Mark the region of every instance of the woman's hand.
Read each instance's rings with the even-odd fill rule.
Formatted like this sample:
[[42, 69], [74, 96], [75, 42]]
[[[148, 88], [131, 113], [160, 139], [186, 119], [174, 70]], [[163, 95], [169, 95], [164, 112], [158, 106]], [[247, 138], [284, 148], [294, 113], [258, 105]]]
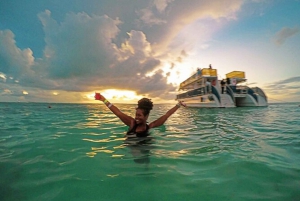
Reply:
[[94, 95], [95, 100], [97, 100], [104, 101], [105, 99], [105, 97], [99, 93], [95, 93], [95, 97]]
[[184, 107], [186, 107], [186, 103], [185, 105], [184, 101], [178, 101], [178, 104]]

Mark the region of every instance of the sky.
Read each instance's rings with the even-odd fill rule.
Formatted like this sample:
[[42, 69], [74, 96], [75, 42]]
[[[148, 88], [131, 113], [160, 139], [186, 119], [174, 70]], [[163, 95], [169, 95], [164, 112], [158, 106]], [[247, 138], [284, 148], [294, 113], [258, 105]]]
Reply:
[[197, 68], [206, 68], [211, 64], [218, 72], [219, 79], [225, 78], [225, 74], [236, 70], [245, 72], [248, 86], [262, 88], [268, 97], [269, 102], [300, 102], [300, 0], [143, 0], [1, 0], [0, 8], [0, 102], [34, 102], [91, 103], [95, 101], [93, 97], [95, 92], [100, 92], [113, 103], [134, 103], [142, 97], [147, 97], [158, 103], [175, 102], [179, 84], [195, 72]]

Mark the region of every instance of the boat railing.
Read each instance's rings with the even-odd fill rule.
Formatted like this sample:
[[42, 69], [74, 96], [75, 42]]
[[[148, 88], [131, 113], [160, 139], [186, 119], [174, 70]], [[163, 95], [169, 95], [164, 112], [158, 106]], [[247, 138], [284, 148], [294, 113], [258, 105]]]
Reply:
[[229, 87], [235, 95], [236, 94], [249, 94], [251, 96], [258, 102], [258, 99], [256, 91], [255, 92], [252, 88], [245, 86], [229, 86]]
[[203, 68], [203, 69], [194, 74], [184, 81], [180, 83], [179, 89], [183, 89], [187, 87], [189, 85], [197, 81], [202, 79], [204, 77], [217, 77], [217, 69]]
[[205, 87], [201, 87], [190, 91], [184, 92], [186, 93], [179, 94], [177, 95], [177, 99], [181, 99], [195, 96], [202, 95], [206, 94], [206, 89]]
[[215, 95], [219, 101], [220, 103], [221, 99], [220, 101], [221, 98], [219, 93], [215, 86], [211, 86], [211, 89], [210, 89], [206, 88], [210, 86], [205, 86], [207, 87], [202, 87], [189, 91], [186, 92], [181, 94], [178, 94], [176, 99], [182, 99], [186, 98], [191, 97], [202, 95], [209, 94], [210, 90], [211, 90], [211, 93]]
[[244, 86], [226, 86], [231, 89], [233, 93], [238, 94], [247, 94], [248, 92], [248, 88], [250, 87]]
[[231, 72], [226, 74], [226, 78], [245, 78], [245, 73], [242, 71], [233, 71]]
[[204, 77], [216, 77], [217, 75], [217, 69], [205, 68], [204, 67], [201, 71], [201, 75]]
[[181, 89], [187, 86], [196, 81], [197, 81], [198, 77], [197, 73], [196, 73], [190, 77], [186, 80], [184, 82], [180, 83], [180, 89]]

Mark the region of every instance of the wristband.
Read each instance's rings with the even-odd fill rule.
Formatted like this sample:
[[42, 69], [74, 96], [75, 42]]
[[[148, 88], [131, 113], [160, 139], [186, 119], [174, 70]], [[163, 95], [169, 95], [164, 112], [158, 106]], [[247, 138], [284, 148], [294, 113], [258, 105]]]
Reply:
[[181, 104], [178, 102], [176, 105], [176, 106], [181, 107]]
[[113, 104], [110, 103], [107, 107], [110, 108]]
[[103, 102], [106, 104], [107, 102], [108, 104], [108, 100], [105, 99]]

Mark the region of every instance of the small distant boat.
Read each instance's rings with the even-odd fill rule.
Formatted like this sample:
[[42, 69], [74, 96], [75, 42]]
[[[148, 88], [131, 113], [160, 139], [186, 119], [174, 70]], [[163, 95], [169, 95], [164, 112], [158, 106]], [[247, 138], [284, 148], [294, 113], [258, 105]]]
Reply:
[[268, 101], [266, 95], [261, 88], [257, 87], [249, 87], [245, 85], [247, 80], [243, 71], [233, 71], [226, 74], [226, 79], [222, 80], [218, 80], [217, 69], [213, 69], [210, 65], [210, 68], [197, 69], [197, 72], [181, 83], [179, 87], [179, 93], [175, 98], [180, 101], [184, 101], [188, 107], [214, 107], [218, 108], [227, 107], [268, 106]]

